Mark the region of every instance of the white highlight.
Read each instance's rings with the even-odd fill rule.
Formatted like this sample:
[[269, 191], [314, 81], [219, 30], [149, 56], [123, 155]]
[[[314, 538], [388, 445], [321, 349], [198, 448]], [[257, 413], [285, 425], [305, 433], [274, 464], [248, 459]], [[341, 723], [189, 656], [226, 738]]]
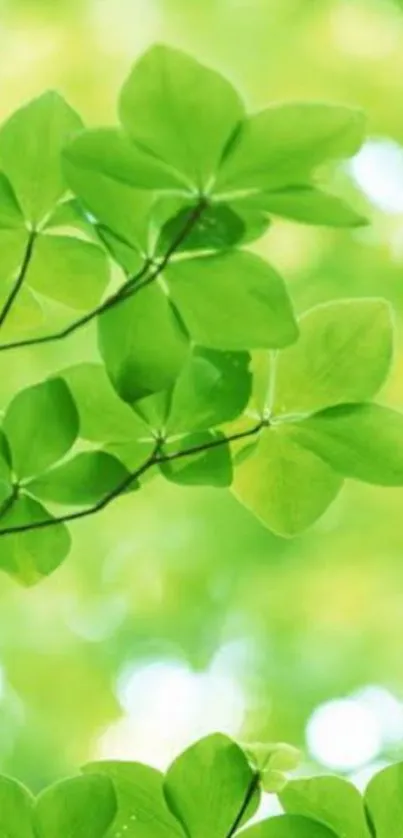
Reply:
[[382, 731], [378, 720], [371, 708], [358, 698], [347, 698], [327, 702], [317, 708], [312, 715], [307, 725], [307, 740], [310, 753], [319, 763], [334, 770], [349, 771], [359, 768], [374, 760], [380, 752], [382, 745]]
[[385, 212], [394, 214], [403, 212], [403, 148], [397, 143], [390, 139], [375, 139], [367, 141], [349, 165], [349, 169], [357, 184], [367, 197], [376, 207]]
[[137, 760], [146, 762], [164, 770], [178, 753], [196, 739], [215, 731], [236, 735], [241, 727], [244, 714], [244, 700], [237, 680], [228, 673], [218, 671], [214, 664], [204, 672], [195, 672], [183, 663], [175, 661], [151, 661], [123, 672], [117, 683], [117, 696], [126, 715], [106, 731], [99, 741], [96, 757]]

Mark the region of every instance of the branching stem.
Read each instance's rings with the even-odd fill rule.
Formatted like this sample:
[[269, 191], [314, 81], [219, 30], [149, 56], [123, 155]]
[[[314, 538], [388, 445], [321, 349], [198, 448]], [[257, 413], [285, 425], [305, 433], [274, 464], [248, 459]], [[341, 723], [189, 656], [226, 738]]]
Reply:
[[34, 246], [37, 235], [36, 231], [32, 231], [29, 236], [20, 271], [12, 288], [4, 304], [0, 313], [0, 328], [3, 326], [14, 303], [22, 287], [27, 274], [28, 269], [30, 265], [33, 253]]
[[[236, 433], [228, 437], [221, 437], [202, 444], [196, 445], [180, 451], [165, 454], [161, 453], [161, 441], [159, 440], [151, 454], [142, 465], [128, 475], [98, 502], [89, 508], [69, 513], [53, 518], [36, 521], [30, 523], [6, 527], [0, 530], [0, 536], [3, 536], [35, 530], [44, 529], [60, 524], [91, 516], [101, 511], [129, 489], [133, 483], [154, 466], [166, 462], [170, 462], [210, 450], [240, 440], [257, 435], [268, 422], [261, 419], [257, 424], [248, 430]], [[0, 519], [6, 513], [0, 512]], [[10, 507], [5, 510], [9, 511]]]
[[[0, 345], [0, 352], [46, 344], [65, 339], [105, 312], [123, 303], [128, 297], [132, 296], [156, 280], [167, 266], [171, 258], [184, 241], [200, 218], [207, 205], [207, 200], [201, 197], [197, 205], [191, 212], [184, 226], [167, 250], [161, 260], [147, 276], [149, 270], [152, 263], [150, 259], [146, 258], [142, 267], [136, 275], [128, 279], [119, 290], [94, 309], [63, 328], [51, 334], [8, 342]], [[29, 241], [21, 271], [0, 316], [0, 328], [4, 321], [21, 287], [30, 264], [36, 234], [33, 233]]]
[[258, 790], [261, 777], [260, 772], [256, 771], [253, 775], [248, 788], [246, 792], [244, 800], [236, 817], [226, 837], [227, 838], [232, 838], [235, 834], [240, 826], [256, 791]]

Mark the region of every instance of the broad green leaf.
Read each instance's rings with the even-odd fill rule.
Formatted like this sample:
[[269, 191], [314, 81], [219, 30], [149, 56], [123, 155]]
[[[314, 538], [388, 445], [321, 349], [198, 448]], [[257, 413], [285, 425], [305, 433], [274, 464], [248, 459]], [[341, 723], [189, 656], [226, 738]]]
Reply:
[[[57, 522], [42, 505], [35, 500], [22, 494], [14, 503], [7, 513], [0, 516], [0, 567], [26, 586], [31, 586], [50, 574], [60, 565], [69, 553], [71, 542], [69, 533], [65, 525]], [[22, 532], [3, 535], [2, 531], [10, 527], [28, 527], [35, 523], [54, 519], [55, 523], [44, 528], [38, 528]]]
[[95, 774], [61, 781], [42, 792], [37, 799], [35, 810], [35, 824], [38, 838], [84, 838], [104, 838], [115, 817], [117, 809], [116, 798], [112, 783], [107, 776]]
[[181, 371], [173, 390], [167, 424], [168, 434], [204, 430], [234, 419], [242, 413], [248, 401], [251, 389], [252, 377], [249, 369], [250, 357], [247, 353], [229, 353], [195, 347]]
[[309, 412], [341, 403], [366, 401], [374, 396], [384, 382], [390, 366], [393, 348], [393, 334], [390, 305], [382, 299], [358, 299], [337, 301], [317, 306], [304, 314], [299, 321], [300, 335], [296, 344], [278, 355], [276, 363], [276, 383], [273, 410], [274, 414]]
[[223, 160], [216, 191], [253, 188], [260, 191], [287, 186], [304, 185], [315, 168], [328, 161], [350, 157], [356, 153], [362, 144], [365, 120], [361, 111], [346, 106], [317, 103], [286, 103], [279, 105], [274, 105], [246, 119], [232, 141]]
[[69, 388], [74, 398], [78, 412], [80, 429], [79, 433], [82, 438], [96, 442], [105, 443], [115, 441], [127, 441], [148, 435], [148, 429], [141, 419], [117, 395], [111, 384], [103, 366], [96, 363], [83, 363], [65, 369], [61, 373]]
[[71, 166], [78, 167], [88, 173], [102, 174], [108, 177], [139, 189], [149, 190], [160, 189], [184, 188], [184, 181], [180, 173], [156, 157], [149, 154], [133, 143], [123, 131], [117, 128], [100, 128], [85, 131], [81, 133], [70, 143], [66, 147], [63, 153], [66, 176], [71, 177]]
[[4, 776], [0, 776], [0, 835], [4, 838], [33, 838], [32, 814], [33, 804], [33, 798], [26, 788], [16, 781]]
[[[83, 506], [95, 504], [101, 500], [125, 481], [129, 476], [129, 472], [118, 459], [103, 451], [86, 451], [78, 454], [71, 459], [29, 482], [25, 487], [28, 492], [42, 500], [56, 502], [64, 505]], [[131, 487], [134, 488], [135, 480]]]
[[27, 282], [37, 292], [74, 309], [85, 310], [98, 304], [109, 281], [109, 267], [107, 258], [103, 250], [95, 244], [69, 236], [41, 235], [36, 241], [28, 273]]
[[198, 61], [178, 50], [160, 44], [152, 47], [138, 60], [122, 90], [120, 100], [120, 117], [125, 128], [138, 145], [184, 174], [193, 184], [204, 190], [215, 172], [228, 140], [244, 113], [243, 106], [234, 88], [218, 73], [201, 65]]
[[253, 200], [253, 205], [257, 208], [261, 208], [271, 214], [295, 220], [303, 223], [321, 226], [344, 227], [355, 227], [367, 224], [367, 220], [352, 208], [349, 204], [339, 197], [322, 191], [315, 187], [301, 185], [274, 191], [258, 193]]
[[[233, 474], [231, 456], [229, 445], [225, 441], [225, 436], [218, 432], [207, 432], [189, 435], [164, 447], [162, 457], [166, 454], [179, 454], [178, 459], [162, 461], [160, 465], [161, 471], [168, 480], [175, 483], [186, 485], [209, 485], [217, 487], [228, 487], [232, 483]], [[201, 451], [187, 455], [186, 452], [200, 447]]]
[[[184, 252], [210, 250], [220, 250], [230, 248], [242, 240], [245, 232], [245, 226], [242, 220], [228, 204], [211, 204], [201, 215], [194, 227], [179, 246], [176, 252]], [[172, 243], [177, 240], [195, 209], [195, 205], [190, 203], [177, 211], [162, 227], [157, 246], [157, 252], [162, 255], [167, 251]]]
[[[230, 834], [247, 797], [254, 779], [253, 773], [241, 748], [227, 737], [220, 734], [213, 734], [201, 740], [189, 748], [176, 759], [167, 772], [164, 787], [166, 797], [169, 807], [183, 825], [186, 834], [195, 838], [221, 838]], [[254, 793], [247, 813], [249, 817], [253, 815], [259, 803], [259, 793]]]
[[126, 243], [146, 252], [148, 248], [148, 232], [149, 218], [151, 207], [155, 200], [152, 192], [138, 190], [129, 185], [95, 170], [89, 170], [66, 160], [65, 168], [67, 179], [71, 188], [83, 203], [86, 208], [99, 223], [114, 233]]
[[116, 838], [116, 834], [123, 834], [128, 838], [185, 838], [185, 834], [178, 823], [169, 810], [163, 794], [163, 775], [152, 767], [133, 762], [114, 762], [102, 761], [86, 765], [83, 770], [89, 772], [103, 773], [112, 780], [117, 798], [117, 816], [112, 829], [108, 834], [108, 838]]
[[33, 226], [43, 220], [67, 190], [67, 186], [61, 169], [61, 152], [64, 145], [83, 126], [80, 118], [58, 93], [48, 92], [16, 111], [0, 130], [0, 166], [9, 179], [26, 218]]
[[232, 251], [222, 254], [189, 259], [182, 259], [170, 265], [165, 273], [172, 297], [180, 312], [192, 338], [197, 344], [214, 349], [239, 351], [243, 349], [283, 347], [295, 341], [298, 333], [289, 298], [282, 279], [270, 265], [254, 254], [241, 251]]
[[61, 378], [49, 380], [21, 391], [15, 396], [6, 411], [3, 426], [11, 451], [13, 469], [20, 479], [41, 473], [67, 453], [77, 437], [79, 426], [78, 414], [74, 402], [66, 384]]
[[384, 486], [403, 486], [403, 414], [385, 407], [374, 404], [359, 404], [357, 405], [342, 405], [327, 409], [313, 415], [293, 426], [293, 433], [295, 441], [321, 457], [337, 472], [345, 477]]
[[326, 463], [303, 445], [298, 445], [298, 439], [293, 438], [289, 424], [264, 430], [252, 452], [236, 469], [233, 486], [233, 490], [238, 499], [272, 531], [283, 536], [292, 536], [304, 530], [322, 515], [337, 495], [343, 482]]
[[10, 183], [4, 173], [0, 171], [0, 229], [7, 229], [20, 228], [25, 226], [24, 217], [16, 199], [16, 198]]
[[279, 796], [282, 805], [287, 813], [306, 816], [325, 825], [344, 838], [371, 838], [366, 821], [362, 797], [356, 787], [346, 780], [336, 776], [320, 776], [306, 779], [297, 779], [289, 782]]
[[188, 344], [174, 312], [166, 296], [157, 284], [150, 285], [139, 292], [127, 298], [121, 304], [110, 309], [98, 319], [98, 338], [99, 348], [112, 384], [121, 398], [130, 403], [151, 394], [168, 388], [174, 383], [185, 360], [188, 350]]
[[80, 436], [85, 439], [101, 443], [106, 450], [113, 454], [132, 471], [142, 464], [149, 456], [156, 444], [145, 422], [129, 406], [119, 399], [108, 378], [104, 367], [99, 364], [86, 363], [69, 368], [62, 373], [74, 397], [78, 410], [80, 425]]
[[402, 833], [403, 811], [403, 764], [399, 763], [387, 767], [374, 776], [367, 787], [364, 797], [365, 803], [376, 838], [400, 838]]
[[278, 815], [263, 821], [247, 829], [242, 832], [242, 838], [336, 838], [335, 833], [327, 828], [325, 825], [310, 819], [297, 815]]

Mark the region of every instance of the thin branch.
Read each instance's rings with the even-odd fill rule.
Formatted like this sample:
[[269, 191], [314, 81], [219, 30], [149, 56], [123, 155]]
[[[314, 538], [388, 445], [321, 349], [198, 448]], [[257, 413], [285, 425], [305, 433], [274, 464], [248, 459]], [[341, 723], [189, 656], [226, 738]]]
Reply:
[[139, 468], [129, 474], [107, 494], [99, 501], [91, 507], [75, 512], [65, 514], [58, 517], [36, 521], [23, 525], [6, 527], [0, 530], [0, 536], [8, 535], [42, 529], [94, 515], [108, 506], [116, 499], [129, 489], [133, 483], [155, 465], [165, 462], [183, 458], [222, 446], [226, 444], [257, 435], [263, 427], [268, 425], [268, 421], [263, 419], [254, 426], [246, 431], [236, 433], [228, 437], [221, 437], [202, 444], [196, 445], [184, 450], [167, 454], [160, 454], [161, 440], [157, 444], [152, 453]]
[[0, 352], [55, 342], [66, 338], [106, 311], [114, 307], [126, 299], [126, 295], [135, 286], [134, 283], [140, 281], [147, 272], [149, 268], [149, 260], [146, 260], [137, 274], [127, 280], [125, 284], [116, 292], [95, 308], [72, 323], [58, 331], [47, 335], [20, 340], [3, 344], [0, 344]]
[[32, 231], [29, 236], [20, 271], [12, 288], [9, 295], [6, 300], [0, 313], [0, 328], [2, 327], [20, 291], [26, 277], [27, 272], [32, 258], [34, 245], [37, 235], [36, 231]]
[[[25, 348], [54, 342], [65, 339], [100, 315], [120, 304], [157, 279], [166, 267], [173, 255], [183, 242], [199, 219], [207, 204], [206, 199], [201, 198], [198, 204], [189, 216], [186, 223], [169, 247], [161, 260], [147, 278], [143, 282], [139, 281], [145, 277], [150, 267], [150, 259], [147, 258], [139, 272], [128, 280], [117, 292], [95, 308], [72, 323], [58, 331], [47, 335], [0, 344], [0, 352], [21, 348]], [[26, 274], [32, 254], [33, 240], [30, 249], [28, 247], [21, 273], [13, 289], [13, 297], [7, 308], [10, 308]], [[0, 327], [2, 322], [0, 314]]]
[[226, 838], [232, 838], [240, 826], [256, 791], [258, 790], [261, 777], [260, 772], [256, 771], [253, 775], [248, 788], [246, 792], [244, 800], [238, 813], [229, 831], [226, 836]]

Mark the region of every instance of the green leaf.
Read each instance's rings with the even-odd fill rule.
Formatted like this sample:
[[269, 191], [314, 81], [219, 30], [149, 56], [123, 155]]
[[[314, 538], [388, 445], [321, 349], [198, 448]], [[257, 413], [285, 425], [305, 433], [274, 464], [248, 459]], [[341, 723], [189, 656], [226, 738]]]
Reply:
[[7, 438], [11, 452], [13, 469], [20, 479], [41, 473], [67, 453], [76, 439], [79, 428], [78, 414], [68, 387], [62, 379], [55, 378], [22, 390], [14, 398], [7, 409], [3, 424], [3, 430]]
[[[219, 838], [231, 834], [231, 830], [244, 804], [253, 781], [254, 775], [241, 748], [227, 737], [220, 734], [213, 734], [201, 740], [189, 748], [176, 759], [167, 772], [164, 787], [166, 797], [169, 807], [183, 825], [186, 835], [190, 835], [194, 838]], [[256, 792], [247, 811], [248, 818], [252, 816], [256, 810], [259, 802], [259, 793]]]
[[[63, 562], [70, 550], [71, 542], [69, 533], [64, 524], [56, 522], [43, 506], [33, 499], [22, 495], [14, 503], [7, 513], [0, 516], [0, 567], [26, 586], [34, 585], [44, 577], [48, 576]], [[44, 528], [38, 528], [17, 533], [3, 535], [2, 530], [11, 527], [23, 527], [30, 526], [35, 523], [53, 519], [55, 523]]]
[[[118, 459], [103, 451], [86, 451], [78, 454], [68, 461], [31, 481], [26, 486], [26, 490], [31, 494], [43, 500], [50, 501], [66, 505], [83, 506], [96, 504], [129, 478], [129, 472]], [[131, 487], [134, 488], [135, 480]]]
[[33, 838], [32, 816], [33, 798], [26, 788], [16, 781], [4, 776], [0, 776], [0, 835], [5, 838]]
[[309, 412], [340, 403], [365, 401], [372, 398], [383, 384], [390, 367], [393, 348], [393, 334], [390, 305], [382, 299], [358, 299], [337, 301], [317, 306], [304, 314], [299, 321], [300, 335], [297, 343], [278, 355], [276, 366], [276, 383], [273, 410], [275, 414]]
[[35, 815], [36, 830], [39, 838], [55, 838], [59, 836], [65, 838], [103, 838], [106, 834], [116, 815], [116, 798], [112, 783], [105, 775], [95, 775], [79, 777], [62, 781], [50, 787], [40, 794], [36, 802]]
[[64, 145], [82, 126], [81, 119], [56, 92], [48, 92], [23, 107], [13, 114], [0, 131], [0, 165], [10, 181], [27, 220], [34, 225], [43, 220], [68, 189], [61, 168], [61, 152]]
[[153, 284], [130, 296], [121, 303], [103, 314], [98, 320], [98, 336], [99, 348], [111, 381], [117, 392], [123, 400], [132, 403], [141, 398], [168, 388], [174, 383], [185, 360], [188, 350], [188, 344], [173, 310], [166, 296], [158, 285]]
[[252, 378], [249, 368], [250, 356], [246, 353], [229, 353], [195, 347], [181, 371], [173, 390], [168, 420], [166, 424], [168, 434], [173, 434], [204, 430], [234, 419], [242, 413], [247, 404], [251, 390]]
[[0, 228], [10, 229], [17, 228], [25, 227], [24, 217], [18, 204], [13, 190], [9, 181], [2, 171], [0, 174]]
[[98, 304], [103, 293], [109, 281], [109, 267], [107, 258], [103, 250], [95, 244], [69, 236], [41, 235], [36, 240], [27, 278], [28, 284], [39, 293], [74, 309], [85, 310]]
[[223, 162], [216, 190], [241, 189], [254, 188], [260, 191], [288, 186], [304, 185], [315, 168], [328, 161], [350, 157], [358, 151], [363, 141], [365, 122], [362, 111], [344, 106], [316, 103], [287, 103], [279, 105], [274, 105], [246, 119], [232, 141]]
[[86, 363], [69, 368], [62, 373], [74, 397], [78, 409], [80, 424], [80, 436], [84, 439], [102, 443], [105, 448], [133, 471], [146, 460], [155, 446], [155, 442], [145, 422], [135, 412], [119, 399], [108, 378], [103, 366], [92, 363]]
[[148, 248], [148, 232], [150, 211], [155, 199], [153, 193], [149, 191], [142, 191], [121, 181], [106, 175], [93, 169], [88, 170], [67, 160], [65, 165], [66, 177], [71, 188], [98, 222], [121, 238], [125, 242], [139, 250], [147, 252]]
[[68, 179], [72, 176], [70, 167], [80, 168], [87, 173], [101, 174], [125, 184], [141, 189], [151, 190], [158, 189], [170, 189], [184, 186], [184, 181], [181, 175], [161, 160], [149, 154], [133, 143], [124, 132], [116, 128], [99, 128], [85, 131], [81, 133], [70, 143], [66, 147], [63, 154], [65, 171]]
[[376, 838], [400, 838], [403, 815], [403, 762], [387, 767], [374, 776], [367, 787], [364, 798], [366, 806], [373, 829], [373, 834], [376, 834]]
[[322, 411], [293, 426], [293, 434], [296, 442], [323, 458], [335, 471], [344, 476], [377, 485], [390, 486], [403, 486], [403, 414], [375, 404], [340, 405]]
[[303, 223], [321, 226], [342, 227], [355, 227], [367, 224], [367, 220], [342, 199], [334, 195], [322, 191], [316, 187], [300, 185], [279, 190], [259, 193], [252, 199], [254, 207], [264, 209], [269, 213], [298, 221]]
[[214, 349], [238, 351], [244, 349], [284, 347], [297, 339], [297, 328], [288, 296], [282, 279], [270, 265], [254, 254], [241, 251], [234, 251], [221, 254], [189, 259], [182, 259], [170, 265], [165, 272], [171, 295], [181, 314], [192, 338], [198, 344]]
[[111, 384], [104, 367], [100, 364], [94, 363], [82, 363], [63, 370], [61, 374], [74, 398], [78, 412], [81, 438], [95, 442], [129, 441], [148, 434], [148, 428], [140, 418], [117, 395]]
[[270, 818], [247, 829], [242, 832], [242, 838], [336, 838], [335, 833], [329, 830], [326, 826], [305, 817], [296, 815], [278, 815]]
[[[162, 460], [160, 464], [161, 471], [166, 478], [172, 482], [185, 485], [209, 485], [221, 488], [230, 486], [233, 476], [231, 456], [229, 445], [225, 441], [225, 436], [218, 432], [200, 432], [202, 433], [188, 435], [179, 441], [170, 443], [164, 447], [162, 457], [166, 454], [170, 456], [178, 455], [178, 459]], [[201, 450], [193, 454], [186, 455], [186, 451], [201, 447]]]
[[357, 789], [351, 783], [344, 779], [336, 776], [321, 776], [305, 779], [299, 779], [290, 781], [280, 795], [280, 801], [286, 812], [290, 814], [306, 816], [325, 825], [344, 838], [370, 838], [364, 811], [363, 799]]
[[184, 838], [184, 834], [177, 820], [171, 814], [166, 803], [163, 792], [163, 776], [160, 772], [149, 766], [133, 762], [114, 762], [102, 761], [86, 765], [83, 770], [89, 772], [103, 773], [112, 780], [116, 794], [118, 807], [117, 815], [113, 828], [113, 835], [123, 834], [128, 838]]
[[215, 172], [229, 137], [243, 116], [243, 106], [234, 88], [218, 73], [201, 65], [198, 61], [178, 50], [162, 45], [157, 45], [150, 48], [135, 65], [121, 92], [119, 111], [122, 123], [130, 135], [140, 147], [172, 166], [202, 190], [207, 186], [211, 177]]
[[266, 429], [262, 432], [253, 453], [236, 468], [233, 489], [238, 499], [272, 531], [283, 536], [293, 536], [307, 528], [325, 512], [340, 490], [342, 481], [325, 462], [292, 437], [289, 424]]
[[[193, 228], [177, 249], [177, 252], [185, 252], [209, 250], [219, 250], [229, 248], [241, 241], [245, 232], [245, 226], [242, 220], [229, 205], [223, 204], [211, 204], [201, 215]], [[156, 249], [158, 254], [162, 255], [168, 250], [173, 241], [177, 240], [184, 229], [189, 218], [195, 210], [195, 204], [188, 203], [167, 220], [162, 227]]]

